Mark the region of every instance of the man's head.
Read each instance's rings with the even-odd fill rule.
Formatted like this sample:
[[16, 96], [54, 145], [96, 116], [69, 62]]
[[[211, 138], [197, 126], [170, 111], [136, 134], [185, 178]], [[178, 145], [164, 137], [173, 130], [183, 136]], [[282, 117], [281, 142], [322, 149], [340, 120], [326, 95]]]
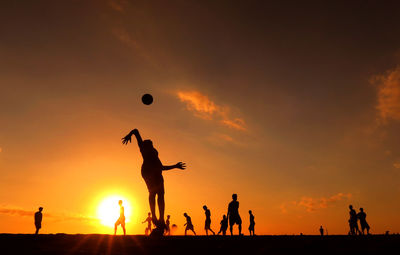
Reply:
[[121, 201], [120, 199], [118, 203], [121, 207], [123, 202], [122, 199]]
[[249, 214], [252, 214], [252, 210], [249, 210]]
[[151, 212], [148, 212], [148, 216], [151, 216]]
[[143, 145], [145, 149], [150, 149], [154, 148], [153, 145], [152, 141], [148, 139], [147, 139], [143, 141]]
[[205, 204], [203, 207], [204, 210], [207, 210], [207, 206]]
[[44, 207], [39, 207], [39, 212], [42, 212], [43, 208]]
[[170, 215], [167, 215], [167, 219], [171, 218], [170, 217]]
[[360, 208], [360, 211], [363, 212], [363, 208]]
[[349, 209], [352, 210], [353, 208], [353, 206], [351, 205], [349, 205]]
[[226, 215], [223, 215], [223, 219], [226, 219]]
[[235, 201], [237, 201], [237, 194], [232, 194], [232, 199]]
[[188, 216], [186, 212], [183, 214], [186, 218]]

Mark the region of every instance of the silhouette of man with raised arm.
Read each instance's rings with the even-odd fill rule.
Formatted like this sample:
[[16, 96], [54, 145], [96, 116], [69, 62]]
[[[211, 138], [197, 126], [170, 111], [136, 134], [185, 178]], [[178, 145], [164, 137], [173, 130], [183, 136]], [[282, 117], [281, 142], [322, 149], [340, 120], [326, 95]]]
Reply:
[[148, 216], [145, 220], [145, 221], [142, 222], [142, 224], [147, 222], [148, 224], [145, 230], [145, 235], [149, 235], [147, 234], [151, 233], [152, 227], [152, 219], [151, 214], [149, 211]]
[[[157, 235], [163, 235], [165, 229], [164, 214], [165, 209], [164, 192], [164, 181], [162, 171], [170, 170], [175, 168], [184, 170], [186, 166], [181, 161], [174, 165], [166, 166], [162, 164], [158, 156], [158, 151], [155, 149], [151, 140], [145, 140], [143, 141], [138, 130], [134, 129], [127, 135], [123, 139], [122, 143], [126, 144], [131, 141], [132, 134], [136, 136], [139, 148], [143, 158], [143, 163], [141, 169], [141, 173], [144, 180], [147, 186], [149, 193], [149, 203], [152, 216], [152, 222], [156, 225], [156, 229], [154, 230]], [[157, 219], [155, 212], [155, 199], [157, 195], [157, 200], [159, 212], [159, 219]]]
[[349, 205], [349, 209], [350, 209], [349, 213], [350, 217], [349, 220], [350, 234], [353, 235], [358, 235], [356, 234], [360, 233], [358, 226], [357, 220], [357, 214], [355, 210], [354, 210], [352, 205]]
[[214, 236], [215, 234], [215, 233], [211, 228], [211, 213], [209, 209], [208, 209], [206, 205], [204, 205], [203, 208], [204, 209], [206, 218], [205, 223], [205, 229], [207, 237], [208, 235], [208, 230], [210, 230], [213, 234]]
[[220, 225], [220, 231], [219, 229], [218, 235], [222, 232], [225, 237], [228, 226], [228, 220], [226, 216], [227, 215], [223, 215], [223, 218], [220, 223], [221, 227]]
[[249, 228], [249, 232], [250, 236], [255, 235], [254, 228], [255, 230], [255, 223], [254, 216], [251, 210], [249, 210], [250, 223]]
[[43, 207], [39, 207], [37, 212], [34, 215], [34, 221], [36, 229], [35, 233], [36, 235], [38, 234], [40, 229], [41, 229], [42, 217], [42, 215]]
[[165, 234], [165, 235], [169, 235], [171, 234], [170, 227], [170, 215], [167, 215], [166, 223]]
[[123, 201], [121, 200], [120, 199], [118, 203], [120, 207], [120, 215], [117, 221], [115, 222], [114, 235], [116, 235], [117, 229], [117, 228], [120, 224], [123, 230], [124, 235], [126, 235], [125, 222], [124, 207], [122, 205]]
[[195, 236], [196, 234], [195, 230], [194, 232], [194, 227], [192, 223], [191, 218], [188, 214], [187, 216], [187, 213], [184, 213], [184, 217], [186, 218], [186, 223], [183, 225], [186, 226], [185, 231], [185, 236], [187, 235], [187, 231], [190, 230], [194, 233]]
[[239, 231], [239, 235], [242, 235], [241, 231], [242, 229], [242, 221], [238, 211], [239, 207], [239, 203], [237, 200], [237, 194], [233, 194], [232, 197], [233, 200], [229, 203], [228, 207], [228, 211], [227, 216], [229, 220], [230, 232], [232, 236], [233, 234], [233, 226], [234, 224], [238, 224]]
[[366, 213], [365, 213], [363, 208], [360, 208], [360, 212], [357, 214], [357, 218], [360, 220], [361, 232], [363, 236], [365, 233], [365, 228], [367, 231], [368, 236], [369, 234], [370, 227], [366, 220]]

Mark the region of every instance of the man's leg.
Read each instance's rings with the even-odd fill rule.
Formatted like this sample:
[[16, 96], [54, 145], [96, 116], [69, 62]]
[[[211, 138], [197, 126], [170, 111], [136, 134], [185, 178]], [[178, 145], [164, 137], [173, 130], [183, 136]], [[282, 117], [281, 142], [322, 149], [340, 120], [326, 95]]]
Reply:
[[116, 221], [114, 231], [114, 235], [116, 235], [117, 229], [118, 223], [117, 225], [118, 221], [117, 223]]
[[157, 221], [157, 219], [155, 213], [155, 196], [156, 194], [152, 192], [150, 192], [149, 195], [149, 203], [152, 216], [152, 220], [155, 225]]
[[158, 196], [157, 199], [159, 210], [159, 220], [163, 225], [165, 224], [164, 219], [165, 203], [164, 196], [164, 192], [161, 192], [156, 195]]
[[233, 226], [234, 225], [230, 224], [230, 229], [231, 237], [233, 234]]
[[240, 222], [239, 224], [239, 235], [241, 235], [242, 228], [242, 224]]
[[121, 224], [121, 225], [123, 229], [124, 237], [126, 234], [126, 232], [125, 223]]

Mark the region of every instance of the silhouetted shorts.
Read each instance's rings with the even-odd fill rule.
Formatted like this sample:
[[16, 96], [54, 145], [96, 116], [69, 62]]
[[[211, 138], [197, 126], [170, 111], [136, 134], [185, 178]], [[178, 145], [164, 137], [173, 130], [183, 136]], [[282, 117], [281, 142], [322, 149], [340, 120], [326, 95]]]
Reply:
[[211, 229], [211, 220], [206, 220], [205, 223], [205, 229]]
[[255, 224], [250, 224], [249, 229], [250, 230], [254, 230]]
[[125, 217], [120, 217], [115, 223], [116, 226], [120, 225], [125, 226]]
[[364, 229], [370, 229], [370, 227], [367, 222], [360, 222], [361, 228]]
[[229, 217], [229, 222], [230, 226], [233, 226], [234, 224], [238, 224], [238, 225], [242, 224], [242, 221], [239, 215], [235, 216], [233, 216]]
[[142, 176], [147, 186], [149, 193], [158, 194], [163, 194], [165, 193], [164, 188], [164, 183], [163, 176], [161, 175], [144, 175], [142, 171]]
[[193, 232], [194, 228], [193, 225], [187, 225], [186, 228], [186, 230], [192, 230]]
[[41, 229], [41, 223], [35, 223], [36, 230], [37, 229]]

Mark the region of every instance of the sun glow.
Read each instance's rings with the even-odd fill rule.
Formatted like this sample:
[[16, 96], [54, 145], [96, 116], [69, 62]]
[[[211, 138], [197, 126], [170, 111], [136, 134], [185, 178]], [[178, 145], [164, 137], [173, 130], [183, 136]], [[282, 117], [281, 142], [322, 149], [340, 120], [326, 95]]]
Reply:
[[124, 207], [125, 221], [125, 222], [129, 222], [132, 214], [132, 207], [129, 201], [125, 198], [121, 196], [115, 195], [113, 196], [109, 196], [103, 199], [101, 203], [99, 205], [97, 211], [97, 216], [100, 221], [101, 225], [112, 227], [118, 219], [120, 216], [120, 209], [118, 203], [119, 200], [122, 200], [123, 202], [122, 206]]

